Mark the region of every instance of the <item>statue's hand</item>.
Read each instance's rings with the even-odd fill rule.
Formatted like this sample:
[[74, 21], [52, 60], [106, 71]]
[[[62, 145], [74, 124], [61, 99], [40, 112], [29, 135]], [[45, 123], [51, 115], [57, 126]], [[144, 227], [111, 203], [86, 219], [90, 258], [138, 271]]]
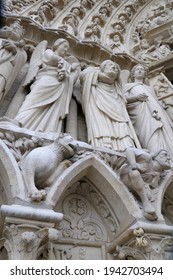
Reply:
[[77, 62], [73, 63], [72, 63], [71, 67], [71, 71], [76, 71], [76, 70], [80, 65], [80, 63], [75, 63]]
[[146, 172], [146, 168], [145, 165], [137, 163], [134, 164], [129, 167], [133, 170], [137, 170], [141, 173], [145, 173]]
[[17, 52], [17, 48], [14, 43], [7, 41], [3, 41], [2, 44], [4, 49], [6, 49], [8, 51], [13, 53], [14, 56]]
[[148, 96], [144, 93], [139, 93], [137, 96], [137, 100], [140, 101], [144, 101], [148, 100]]

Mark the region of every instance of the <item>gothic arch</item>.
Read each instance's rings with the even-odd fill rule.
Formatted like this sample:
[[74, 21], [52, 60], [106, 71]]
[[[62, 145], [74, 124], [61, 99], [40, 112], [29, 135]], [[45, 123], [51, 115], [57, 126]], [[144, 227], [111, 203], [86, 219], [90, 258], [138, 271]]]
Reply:
[[92, 254], [95, 254], [97, 259], [107, 259], [107, 251], [106, 244], [111, 244], [116, 237], [122, 232], [124, 231], [124, 226], [129, 227], [136, 222], [137, 217], [141, 218], [142, 214], [132, 195], [131, 195], [127, 189], [120, 181], [116, 173], [100, 159], [94, 156], [88, 156], [75, 163], [64, 172], [54, 185], [48, 195], [47, 200], [52, 203], [54, 211], [63, 213], [64, 217], [59, 228], [60, 236], [59, 240], [55, 245], [55, 259], [93, 259]]
[[[125, 220], [128, 216], [130, 221], [134, 220], [136, 218], [142, 218], [142, 213], [133, 197], [128, 190], [119, 179], [117, 174], [108, 166], [104, 162], [98, 158], [94, 156], [88, 156], [76, 162], [63, 173], [52, 187], [47, 197], [47, 201], [49, 201], [49, 204], [56, 208], [56, 206], [63, 196], [71, 187], [75, 183], [79, 181], [84, 177], [88, 179], [99, 191], [106, 200], [113, 206], [113, 210], [115, 214], [119, 213], [118, 219], [123, 220], [122, 213], [124, 213], [124, 218]], [[124, 209], [121, 212], [120, 209]]]
[[171, 200], [173, 203], [173, 193], [171, 192], [173, 176], [172, 172], [170, 170], [167, 175], [163, 180], [158, 190], [156, 188], [156, 197], [155, 204], [156, 210], [158, 217], [159, 220], [164, 220], [162, 213], [163, 213], [163, 209], [165, 202], [165, 194], [167, 198], [168, 196], [170, 201]]
[[1, 192], [0, 200], [1, 204], [10, 204], [14, 203], [15, 198], [20, 197], [20, 198], [24, 197], [25, 191], [24, 193], [24, 188], [22, 179], [21, 174], [16, 161], [15, 160], [12, 154], [8, 148], [1, 139], [0, 142], [0, 186], [2, 191]]
[[11, 250], [9, 244], [5, 239], [6, 238], [2, 238], [1, 240], [0, 238], [0, 258], [1, 260], [5, 260], [9, 259], [10, 252]]
[[164, 185], [164, 188], [161, 189], [159, 194], [158, 199], [159, 203], [158, 204], [160, 208], [160, 211], [162, 214], [167, 225], [173, 225], [173, 186], [172, 179], [173, 181], [173, 176], [172, 174], [168, 174], [167, 179]]

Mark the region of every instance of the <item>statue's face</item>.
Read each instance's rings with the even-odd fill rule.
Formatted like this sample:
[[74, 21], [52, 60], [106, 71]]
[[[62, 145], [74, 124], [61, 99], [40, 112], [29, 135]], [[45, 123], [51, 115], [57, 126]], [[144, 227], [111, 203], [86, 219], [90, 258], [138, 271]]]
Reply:
[[120, 39], [119, 35], [114, 35], [113, 39], [115, 42], [119, 42], [120, 40]]
[[145, 76], [145, 68], [141, 65], [137, 65], [139, 66], [136, 66], [134, 73], [134, 77], [137, 78], [144, 78]]
[[121, 25], [117, 24], [115, 24], [114, 27], [114, 29], [120, 32], [122, 31], [122, 29]]
[[121, 15], [119, 18], [120, 21], [125, 22], [127, 21], [125, 17], [126, 16]]
[[166, 150], [161, 150], [161, 151], [155, 159], [160, 165], [163, 169], [169, 169], [170, 167], [170, 157], [167, 152]]
[[68, 42], [65, 41], [61, 43], [57, 48], [56, 52], [57, 52], [59, 56], [63, 57], [65, 55], [69, 48], [69, 46]]
[[100, 11], [100, 13], [105, 14], [107, 14], [107, 9], [106, 8], [102, 8]]
[[87, 6], [88, 2], [87, 0], [81, 0], [81, 4], [84, 4], [82, 5]]
[[104, 71], [104, 73], [112, 76], [112, 77], [117, 78], [119, 70], [118, 69], [117, 65], [112, 61], [108, 61], [105, 66], [104, 69], [103, 73]]
[[72, 12], [74, 14], [75, 14], [77, 17], [80, 13], [79, 9], [75, 8], [74, 8]]
[[141, 40], [141, 47], [146, 49], [150, 46], [149, 45], [146, 39], [142, 39], [144, 40]]

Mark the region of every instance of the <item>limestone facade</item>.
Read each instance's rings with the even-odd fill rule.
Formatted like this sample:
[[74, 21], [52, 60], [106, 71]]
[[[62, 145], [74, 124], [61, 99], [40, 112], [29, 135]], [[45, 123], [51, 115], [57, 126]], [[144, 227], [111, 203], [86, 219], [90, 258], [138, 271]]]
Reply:
[[173, 110], [173, 0], [167, 0], [41, 0], [9, 0], [3, 2], [3, 26], [0, 30], [0, 192], [0, 259], [19, 260], [23, 259], [34, 260], [129, 260], [168, 260], [173, 259]]

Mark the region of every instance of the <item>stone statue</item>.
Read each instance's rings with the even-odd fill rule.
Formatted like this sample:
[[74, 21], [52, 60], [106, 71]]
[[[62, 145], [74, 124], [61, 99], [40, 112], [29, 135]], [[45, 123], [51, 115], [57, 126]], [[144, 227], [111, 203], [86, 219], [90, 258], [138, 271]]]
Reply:
[[100, 28], [101, 21], [99, 17], [98, 16], [95, 20], [88, 25], [87, 26], [84, 33], [85, 37], [86, 40], [95, 41], [95, 42], [99, 42], [101, 34], [101, 26]]
[[70, 161], [65, 161], [65, 159], [68, 159], [74, 155], [75, 144], [78, 143], [69, 135], [65, 135], [64, 137], [60, 137], [56, 139], [53, 143], [47, 146], [41, 147], [36, 148], [29, 153], [25, 158], [22, 163], [21, 168], [22, 166], [22, 172], [25, 184], [31, 197], [32, 201], [40, 201], [44, 199], [46, 195], [45, 187], [50, 187], [54, 180], [56, 178], [70, 165]]
[[124, 40], [122, 35], [120, 34], [122, 33], [116, 32], [115, 32], [111, 34], [112, 39], [110, 41], [109, 46], [110, 50], [114, 51], [112, 52], [115, 53], [121, 53], [125, 52]]
[[56, 40], [52, 49], [47, 49], [47, 41], [41, 42], [36, 48], [31, 58], [30, 67], [24, 85], [25, 86], [29, 85], [35, 78], [34, 82], [31, 86], [31, 90], [22, 105], [15, 119], [23, 126], [32, 130], [40, 131], [53, 132], [60, 134], [63, 119], [67, 116], [69, 109], [69, 104], [72, 96], [73, 86], [76, 81], [80, 71], [80, 67], [77, 59], [71, 56], [65, 60], [64, 57], [69, 47], [69, 43], [64, 39], [61, 38]]
[[128, 102], [127, 106], [128, 112], [142, 147], [147, 149], [152, 152], [156, 152], [160, 149], [166, 149], [173, 160], [173, 152], [172, 145], [173, 133], [167, 117], [163, 109], [159, 103], [156, 97], [155, 93], [154, 88], [147, 84], [147, 70], [145, 66], [138, 64], [134, 66], [131, 72], [131, 78], [132, 82], [125, 85], [124, 90], [125, 94], [124, 95]]
[[120, 177], [126, 186], [127, 186], [134, 192], [138, 195], [142, 202], [143, 206], [144, 215], [147, 219], [152, 220], [156, 220], [157, 216], [154, 208], [151, 202], [152, 196], [150, 187], [154, 182], [154, 181], [159, 176], [161, 171], [170, 169], [170, 158], [167, 152], [163, 149], [152, 155], [149, 151], [130, 147], [126, 149], [127, 164], [126, 162], [120, 169]]
[[4, 38], [0, 40], [0, 102], [2, 102], [11, 87], [13, 83], [20, 71], [22, 67], [25, 63], [27, 59], [27, 56], [25, 50], [24, 51], [25, 42], [23, 39], [24, 31], [18, 20], [17, 20], [9, 26], [4, 26], [0, 31], [0, 38]]
[[151, 47], [146, 39], [142, 39], [140, 42], [140, 52], [137, 56], [137, 58], [141, 60], [143, 62], [147, 64], [149, 64], [158, 60], [159, 58], [158, 54], [156, 52], [156, 46], [153, 44], [152, 43]]
[[72, 35], [75, 36], [79, 33], [78, 32], [77, 27], [79, 23], [79, 21], [75, 15], [71, 13], [68, 13], [64, 18], [62, 21], [62, 22], [61, 26], [60, 24], [58, 28], [66, 31]]
[[122, 91], [120, 77], [120, 70], [119, 65], [114, 62], [110, 60], [106, 60], [100, 64], [100, 68], [94, 67], [90, 67], [85, 70], [81, 73], [81, 81], [83, 89], [82, 96], [83, 109], [85, 114], [87, 127], [88, 131], [88, 140], [91, 145], [99, 147], [108, 148], [118, 151], [123, 151], [129, 146], [134, 146], [135, 144], [139, 146], [128, 115], [126, 109], [125, 105], [126, 101], [122, 95]]
[[163, 58], [167, 56], [172, 52], [168, 44], [163, 43], [162, 40], [158, 39], [150, 46], [146, 39], [142, 39], [140, 42], [140, 46], [141, 50], [137, 57], [142, 61], [147, 64], [151, 64], [151, 63]]

